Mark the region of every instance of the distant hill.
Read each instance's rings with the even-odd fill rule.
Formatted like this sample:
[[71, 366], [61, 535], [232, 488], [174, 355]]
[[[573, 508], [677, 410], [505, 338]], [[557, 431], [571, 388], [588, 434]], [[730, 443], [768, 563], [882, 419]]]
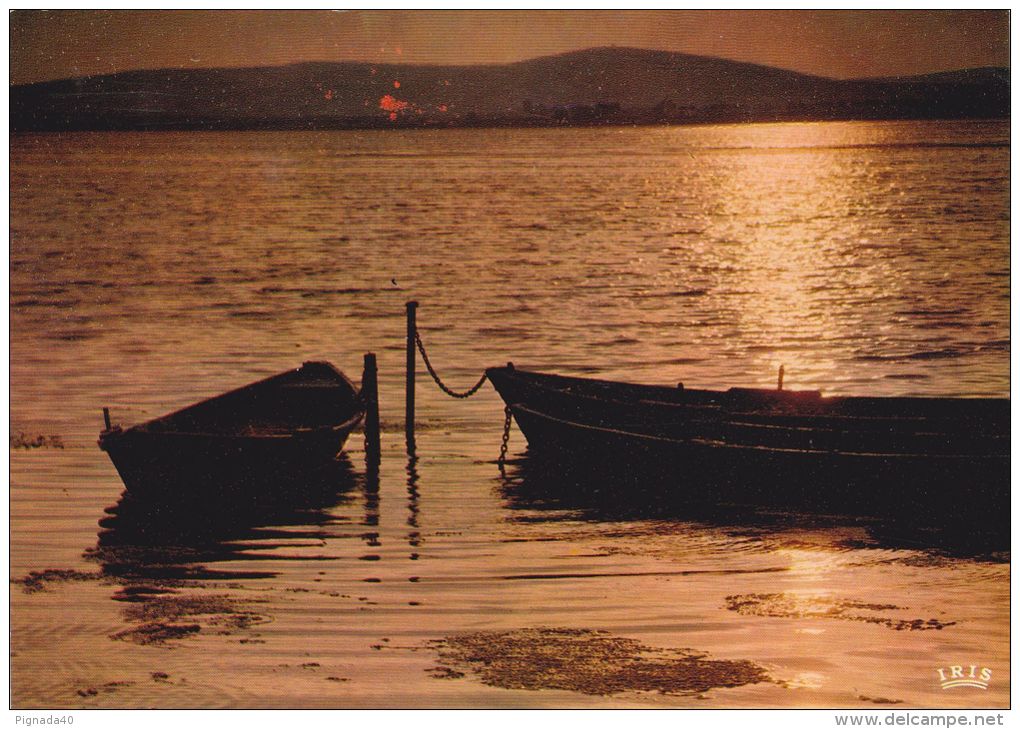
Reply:
[[591, 49], [504, 65], [432, 66], [360, 63], [304, 63], [279, 67], [137, 71], [17, 86], [9, 89], [12, 131], [83, 129], [272, 129], [511, 125], [522, 126], [914, 118], [1008, 118], [1010, 108], [1009, 69], [975, 69], [904, 78], [839, 81], [758, 65], [678, 53], [614, 47]]

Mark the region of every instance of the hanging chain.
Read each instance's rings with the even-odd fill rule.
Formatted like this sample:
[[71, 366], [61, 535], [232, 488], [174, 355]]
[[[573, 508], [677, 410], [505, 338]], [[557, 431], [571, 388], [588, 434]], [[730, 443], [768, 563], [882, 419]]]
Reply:
[[[426, 351], [419, 332], [415, 328], [414, 337], [416, 346], [426, 366], [428, 372], [439, 388], [445, 393], [453, 398], [464, 399], [471, 397], [478, 392], [487, 379], [487, 375], [483, 373], [477, 383], [467, 391], [457, 392], [448, 387], [441, 379], [432, 364]], [[499, 457], [498, 462], [501, 473], [504, 471], [512, 422], [512, 413], [510, 407], [505, 406], [505, 420]]]
[[501, 447], [498, 462], [501, 473], [505, 465], [512, 422], [512, 412], [509, 406], [505, 406], [505, 421], [503, 430]]
[[487, 376], [483, 373], [478, 382], [471, 388], [464, 392], [457, 392], [451, 389], [442, 382], [439, 376], [433, 367], [426, 352], [419, 333], [415, 330], [415, 342], [429, 373], [440, 389], [448, 395], [455, 398], [462, 399], [468, 398], [477, 393], [486, 380]]

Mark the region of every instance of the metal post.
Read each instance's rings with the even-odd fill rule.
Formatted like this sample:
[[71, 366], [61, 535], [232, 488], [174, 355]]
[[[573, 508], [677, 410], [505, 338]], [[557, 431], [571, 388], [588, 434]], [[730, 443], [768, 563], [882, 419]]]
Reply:
[[783, 384], [785, 368], [782, 364], [779, 369], [778, 376], [778, 384], [777, 388], [780, 392], [783, 390]]
[[103, 414], [105, 426], [105, 430], [110, 431], [112, 428], [109, 407], [103, 407]]
[[361, 391], [365, 409], [365, 421], [364, 428], [366, 457], [370, 464], [378, 464], [381, 456], [379, 407], [378, 398], [377, 369], [376, 354], [367, 352], [364, 356], [364, 366], [361, 387]]
[[406, 302], [407, 324], [406, 365], [406, 393], [405, 430], [408, 453], [413, 453], [415, 449], [414, 424], [415, 410], [415, 380], [416, 356], [416, 310], [419, 302], [413, 301]]

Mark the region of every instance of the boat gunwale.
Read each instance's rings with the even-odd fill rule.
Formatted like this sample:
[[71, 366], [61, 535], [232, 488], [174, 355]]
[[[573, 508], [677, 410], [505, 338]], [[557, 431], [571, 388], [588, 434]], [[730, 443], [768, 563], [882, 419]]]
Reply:
[[364, 417], [364, 412], [359, 410], [344, 422], [313, 428], [295, 428], [286, 432], [264, 433], [223, 433], [196, 431], [152, 431], [145, 428], [151, 421], [124, 429], [115, 428], [100, 434], [100, 445], [112, 438], [116, 440], [125, 437], [145, 437], [157, 439], [170, 438], [198, 438], [208, 440], [224, 440], [251, 441], [292, 439], [299, 436], [352, 431]]
[[[359, 412], [359, 405], [363, 404], [360, 390], [351, 379], [330, 362], [322, 361], [306, 361], [299, 366], [282, 371], [214, 395], [208, 396], [167, 413], [120, 430], [124, 433], [145, 427], [153, 424], [172, 420], [192, 409], [251, 390], [264, 388], [275, 380], [298, 373], [307, 366], [312, 365], [325, 367], [338, 377], [337, 389], [341, 382], [347, 385], [353, 395], [352, 406]], [[115, 428], [104, 432], [116, 432]], [[164, 431], [168, 433], [175, 431]]]
[[[930, 405], [947, 404], [970, 404], [992, 406], [1009, 406], [1010, 397], [898, 396], [863, 396], [845, 395], [812, 397], [818, 390], [773, 390], [765, 388], [734, 387], [727, 390], [715, 390], [634, 383], [563, 375], [526, 370], [510, 365], [486, 369], [486, 376], [490, 378], [492, 373], [509, 378], [517, 378], [528, 385], [556, 392], [578, 399], [628, 404], [632, 401], [612, 397], [614, 390], [657, 391], [674, 396], [688, 394], [711, 397], [715, 400], [707, 403], [685, 403], [673, 399], [663, 400], [639, 398], [633, 402], [665, 408], [683, 408], [713, 410], [740, 415], [751, 413], [765, 413], [765, 410], [730, 410], [726, 400], [743, 394], [762, 395], [776, 394], [779, 398], [788, 395], [809, 397], [811, 403], [828, 406], [847, 403], [859, 405], [896, 404]], [[808, 414], [776, 413], [777, 418], [783, 416], [840, 418], [855, 422], [874, 421], [915, 421], [923, 422], [941, 418], [958, 417], [954, 414], [927, 416], [923, 414], [911, 415], [859, 415], [840, 413], [812, 413]], [[572, 392], [565, 388], [570, 384], [605, 386], [610, 391], [608, 395]], [[564, 386], [555, 387], [554, 382], [562, 382]]]

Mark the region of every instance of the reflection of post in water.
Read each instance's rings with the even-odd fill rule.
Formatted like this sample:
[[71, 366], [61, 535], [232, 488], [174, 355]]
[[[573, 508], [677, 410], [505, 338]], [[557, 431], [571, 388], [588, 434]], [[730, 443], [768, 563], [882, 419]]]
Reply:
[[[418, 487], [419, 475], [417, 469], [418, 458], [414, 455], [409, 455], [406, 468], [407, 476], [408, 510], [407, 526], [411, 527], [407, 537], [409, 546], [418, 547], [421, 541], [419, 527], [419, 492]], [[412, 552], [410, 558], [416, 560], [419, 556], [416, 552]]]
[[364, 512], [363, 525], [377, 530], [365, 532], [361, 536], [368, 546], [380, 546], [378, 527], [380, 522], [381, 505], [379, 463], [367, 456], [365, 474], [363, 483], [364, 499]]

